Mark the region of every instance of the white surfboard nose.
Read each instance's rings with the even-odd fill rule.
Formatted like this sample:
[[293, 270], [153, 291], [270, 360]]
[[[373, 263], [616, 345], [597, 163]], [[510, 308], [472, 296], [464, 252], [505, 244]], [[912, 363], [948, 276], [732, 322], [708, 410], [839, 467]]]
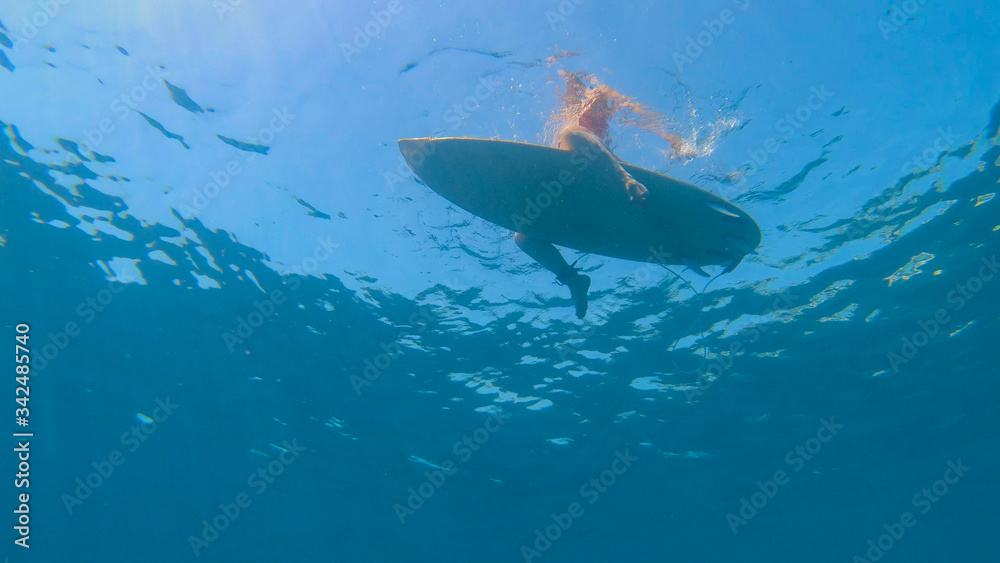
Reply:
[[435, 146], [430, 138], [418, 138], [416, 139], [401, 139], [397, 142], [401, 153], [409, 166], [416, 172], [422, 167], [428, 156], [434, 152]]
[[409, 151], [412, 151], [412, 148], [417, 144], [417, 139], [398, 139], [397, 143], [400, 150], [404, 154]]

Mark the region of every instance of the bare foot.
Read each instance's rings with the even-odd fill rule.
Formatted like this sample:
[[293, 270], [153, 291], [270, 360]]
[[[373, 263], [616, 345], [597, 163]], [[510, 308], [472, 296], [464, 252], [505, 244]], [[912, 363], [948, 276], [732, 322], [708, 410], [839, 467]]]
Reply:
[[630, 176], [626, 180], [626, 191], [628, 194], [631, 201], [637, 205], [637, 207], [642, 208], [646, 206], [646, 197], [648, 190], [640, 183]]

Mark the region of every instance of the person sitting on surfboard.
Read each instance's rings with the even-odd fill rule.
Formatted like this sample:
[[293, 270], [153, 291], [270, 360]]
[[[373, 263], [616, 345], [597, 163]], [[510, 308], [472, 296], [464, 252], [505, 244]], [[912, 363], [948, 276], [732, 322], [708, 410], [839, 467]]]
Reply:
[[399, 138], [398, 149], [421, 183], [459, 207], [497, 225], [514, 231], [517, 245], [570, 289], [578, 317], [586, 316], [591, 279], [566, 262], [555, 245], [626, 260], [683, 266], [700, 275], [708, 276], [701, 266], [720, 265], [728, 274], [761, 243], [761, 229], [745, 211], [711, 192], [669, 176], [621, 161], [610, 152], [610, 120], [657, 135], [670, 143], [673, 157], [698, 156], [695, 140], [683, 140], [667, 131], [674, 126], [668, 119], [618, 93], [588, 75], [566, 73], [565, 107], [558, 116], [558, 147], [489, 139], [455, 138]]
[[[617, 112], [630, 111], [634, 117], [634, 125], [657, 134], [668, 142], [675, 153], [685, 154], [685, 145], [680, 137], [665, 130], [657, 117], [651, 111], [588, 75], [560, 70], [560, 76], [565, 80], [564, 105], [556, 120], [561, 126], [557, 139], [557, 147], [563, 150], [579, 151], [599, 165], [609, 167], [621, 183], [621, 189], [638, 208], [644, 206], [647, 189], [628, 174], [608, 148], [611, 143], [610, 120]], [[584, 318], [588, 308], [588, 295], [591, 279], [565, 260], [559, 251], [551, 242], [517, 232], [514, 238], [518, 247], [542, 266], [555, 274], [558, 282], [569, 287], [578, 318]]]

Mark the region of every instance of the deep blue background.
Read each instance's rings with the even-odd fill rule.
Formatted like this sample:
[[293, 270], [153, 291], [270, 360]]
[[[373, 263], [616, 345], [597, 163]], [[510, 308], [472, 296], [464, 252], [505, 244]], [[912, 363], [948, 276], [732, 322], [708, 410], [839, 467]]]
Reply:
[[[981, 265], [998, 255], [999, 107], [995, 10], [972, 3], [927, 2], [890, 33], [879, 30], [892, 4], [703, 3], [610, 5], [589, 0], [550, 26], [559, 3], [406, 3], [361, 52], [347, 59], [342, 48], [384, 5], [263, 7], [246, 3], [220, 16], [205, 2], [159, 7], [62, 5], [30, 39], [22, 23], [45, 9], [25, 1], [0, 9], [0, 130], [0, 323], [11, 347], [17, 322], [32, 326], [32, 549], [2, 548], [13, 561], [183, 561], [195, 559], [189, 538], [243, 492], [252, 502], [197, 558], [206, 561], [518, 561], [539, 530], [577, 501], [585, 512], [537, 561], [852, 561], [908, 510], [918, 522], [883, 556], [882, 561], [993, 561], [996, 549], [998, 383], [996, 377], [999, 279], [978, 278]], [[667, 160], [662, 142], [616, 128], [618, 155], [729, 196], [757, 218], [765, 235], [759, 254], [697, 297], [670, 273], [594, 256], [581, 261], [594, 279], [591, 316], [579, 323], [562, 288], [517, 251], [508, 233], [470, 217], [398, 171], [397, 137], [448, 134], [545, 142], [545, 126], [556, 109], [559, 69], [586, 71], [674, 120], [678, 132], [704, 149], [693, 161]], [[139, 88], [150, 66], [161, 65], [205, 112], [185, 107], [158, 81], [135, 107], [185, 143], [167, 137], [135, 112], [116, 113], [114, 100]], [[403, 525], [393, 509], [449, 459], [459, 468]], [[781, 469], [790, 480], [734, 535], [726, 518]], [[178, 210], [233, 160], [244, 170], [194, 219]], [[63, 499], [116, 449], [126, 460], [69, 514]], [[735, 18], [690, 64], [679, 69], [673, 56], [727, 8]], [[166, 398], [180, 406], [133, 452], [119, 439]], [[912, 500], [958, 460], [972, 468], [923, 515]], [[579, 489], [626, 451], [639, 458], [591, 505]], [[277, 459], [286, 440], [308, 448], [259, 494], [246, 477]], [[295, 116], [260, 155], [223, 142], [218, 135], [249, 143], [283, 107]], [[486, 76], [502, 85], [454, 129], [446, 116]], [[788, 140], [779, 121], [805, 103], [814, 86], [834, 93]], [[949, 320], [896, 371], [891, 357], [943, 308]], [[785, 457], [817, 435], [826, 418], [844, 427], [798, 470]], [[491, 412], [510, 416], [467, 461], [452, 445], [484, 427]], [[273, 312], [241, 343], [223, 339], [277, 289]], [[758, 173], [734, 184], [739, 167], [771, 137], [784, 141]], [[82, 328], [45, 367], [36, 355], [69, 321]], [[94, 151], [76, 147], [104, 118], [116, 126]], [[958, 311], [952, 292], [975, 277], [983, 288]], [[318, 239], [335, 241], [336, 251], [312, 266]], [[377, 363], [385, 367], [359, 394], [354, 383]], [[91, 317], [87, 300], [110, 295], [111, 303]], [[710, 384], [692, 372], [721, 364]], [[548, 63], [557, 46], [580, 55]], [[17, 494], [11, 482], [3, 489], [11, 511]], [[13, 476], [13, 452], [0, 465]]]

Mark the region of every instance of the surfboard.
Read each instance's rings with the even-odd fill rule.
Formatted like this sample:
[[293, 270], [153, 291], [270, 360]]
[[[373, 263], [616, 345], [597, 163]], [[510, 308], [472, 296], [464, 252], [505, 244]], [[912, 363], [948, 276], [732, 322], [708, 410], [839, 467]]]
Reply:
[[730, 271], [761, 242], [761, 232], [755, 221], [742, 209], [720, 197], [691, 184], [636, 166], [621, 162], [624, 169], [648, 189], [645, 205], [641, 207], [630, 201], [619, 178], [591, 154], [561, 150], [536, 144], [469, 138], [416, 138], [397, 141], [402, 155], [421, 182], [457, 206], [496, 225], [568, 248], [628, 260], [687, 266], [704, 275], [701, 265], [723, 265]]

